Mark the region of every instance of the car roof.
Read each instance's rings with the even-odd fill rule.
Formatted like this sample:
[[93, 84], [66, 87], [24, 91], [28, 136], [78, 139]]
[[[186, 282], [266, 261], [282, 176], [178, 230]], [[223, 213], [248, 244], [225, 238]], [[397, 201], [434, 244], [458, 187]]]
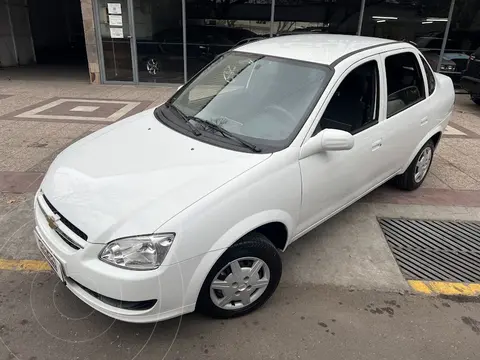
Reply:
[[305, 34], [293, 35], [287, 35], [274, 37], [249, 43], [238, 47], [235, 51], [264, 55], [274, 56], [284, 58], [330, 65], [332, 66], [351, 54], [375, 47], [399, 42], [388, 39], [350, 35], [324, 34]]

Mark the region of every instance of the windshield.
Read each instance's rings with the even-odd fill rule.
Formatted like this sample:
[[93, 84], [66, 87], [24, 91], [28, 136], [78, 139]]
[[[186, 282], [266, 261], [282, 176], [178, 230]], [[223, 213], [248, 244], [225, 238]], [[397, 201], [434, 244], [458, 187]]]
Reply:
[[215, 124], [231, 133], [257, 145], [264, 150], [265, 146], [278, 150], [289, 145], [309, 115], [331, 76], [332, 70], [327, 66], [260, 55], [232, 52], [223, 56], [207, 68], [173, 97], [170, 103], [188, 118], [195, 118]]

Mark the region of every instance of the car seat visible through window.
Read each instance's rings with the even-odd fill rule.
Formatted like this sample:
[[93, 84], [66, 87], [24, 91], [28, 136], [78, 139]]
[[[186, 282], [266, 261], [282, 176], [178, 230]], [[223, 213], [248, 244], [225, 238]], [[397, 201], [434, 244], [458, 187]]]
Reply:
[[322, 128], [333, 128], [342, 130], [352, 132], [359, 128], [363, 125], [365, 110], [365, 104], [362, 100], [366, 85], [364, 78], [355, 72], [353, 72], [346, 77], [333, 96], [323, 116], [322, 123]]

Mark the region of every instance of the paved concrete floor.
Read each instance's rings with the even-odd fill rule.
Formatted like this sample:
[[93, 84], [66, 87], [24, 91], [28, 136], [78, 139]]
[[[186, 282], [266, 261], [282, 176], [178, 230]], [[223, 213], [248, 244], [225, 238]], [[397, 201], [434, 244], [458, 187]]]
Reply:
[[[162, 358], [175, 338], [167, 359], [235, 358], [378, 359], [397, 358], [420, 359], [478, 358], [475, 347], [480, 325], [475, 314], [479, 309], [477, 303], [459, 303], [411, 295], [380, 230], [376, 217], [406, 217], [410, 218], [480, 220], [480, 108], [459, 94], [454, 118], [436, 153], [430, 174], [420, 190], [405, 194], [385, 185], [294, 243], [283, 255], [284, 271], [280, 290], [261, 311], [244, 318], [222, 322], [191, 315], [175, 320], [153, 326], [129, 325], [112, 321], [88, 308], [60, 285], [51, 273], [0, 271], [0, 339], [6, 346], [0, 348], [0, 359], [98, 359], [107, 358], [132, 359], [140, 351], [139, 359]], [[113, 121], [162, 102], [174, 91], [172, 87], [96, 86], [80, 81], [54, 81], [43, 79], [33, 82], [20, 80], [5, 81], [0, 78], [0, 259], [41, 260], [32, 235], [32, 197], [51, 161], [65, 146]]]
[[116, 359], [120, 360], [143, 359], [193, 360], [204, 359], [348, 359], [407, 359], [411, 360], [476, 359], [480, 356], [478, 341], [480, 333], [480, 303], [460, 303], [446, 299], [369, 291], [353, 291], [327, 286], [282, 286], [265, 307], [248, 316], [225, 321], [213, 320], [194, 314], [156, 324], [139, 325], [117, 322], [95, 312], [78, 301], [49, 273], [27, 275], [16, 272], [2, 272], [0, 276], [1, 283], [0, 292], [1, 311], [0, 316], [0, 359], [44, 360], [87, 359]]

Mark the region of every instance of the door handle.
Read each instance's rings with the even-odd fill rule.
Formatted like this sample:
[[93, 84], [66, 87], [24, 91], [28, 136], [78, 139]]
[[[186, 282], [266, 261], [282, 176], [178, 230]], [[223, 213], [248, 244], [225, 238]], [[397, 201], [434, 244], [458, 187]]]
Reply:
[[382, 139], [375, 141], [372, 143], [372, 151], [374, 151], [378, 149], [382, 146]]
[[428, 117], [424, 117], [421, 121], [421, 126], [423, 126], [427, 124], [428, 122]]

